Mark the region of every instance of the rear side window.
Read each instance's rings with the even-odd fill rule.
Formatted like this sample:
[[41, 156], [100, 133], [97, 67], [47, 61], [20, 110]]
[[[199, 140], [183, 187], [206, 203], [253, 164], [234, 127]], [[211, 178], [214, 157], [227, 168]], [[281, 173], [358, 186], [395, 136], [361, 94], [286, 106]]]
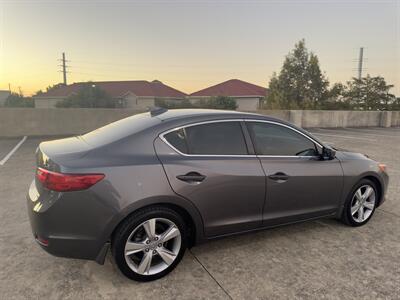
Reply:
[[191, 126], [169, 133], [164, 136], [169, 143], [178, 150], [186, 154], [205, 155], [247, 155], [247, 149], [240, 123], [232, 121], [232, 122], [209, 123]]
[[131, 135], [138, 133], [146, 129], [153, 127], [161, 122], [158, 118], [152, 117], [150, 113], [142, 113], [129, 117], [125, 118], [107, 125], [85, 134], [82, 137], [89, 145], [97, 147], [108, 144]]
[[293, 156], [313, 156], [317, 155], [316, 146], [312, 141], [302, 135], [291, 129], [283, 126], [267, 123], [248, 122], [247, 124], [255, 146], [256, 153], [259, 155]]
[[165, 135], [164, 138], [174, 147], [178, 150], [183, 153], [188, 154], [188, 149], [185, 134], [184, 129], [179, 129]]

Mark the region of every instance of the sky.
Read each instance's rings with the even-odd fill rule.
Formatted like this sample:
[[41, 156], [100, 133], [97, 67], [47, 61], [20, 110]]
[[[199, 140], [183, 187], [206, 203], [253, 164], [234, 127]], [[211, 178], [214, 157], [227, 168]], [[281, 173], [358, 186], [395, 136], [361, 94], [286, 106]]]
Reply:
[[396, 87], [391, 91], [400, 97], [400, 0], [383, 1], [343, 1], [251, 1], [149, 1], [40, 1], [0, 0], [0, 89], [16, 91], [20, 89], [27, 96], [50, 85], [62, 82], [59, 64], [62, 52], [66, 53], [68, 69], [67, 79], [69, 83], [84, 81], [133, 80], [159, 80], [186, 93], [190, 93], [232, 78], [242, 79], [266, 87], [274, 71], [279, 72], [285, 56], [301, 38], [305, 39], [307, 48], [313, 51], [319, 58], [321, 69], [325, 72], [331, 83], [347, 81], [356, 76], [359, 48], [364, 47], [364, 74], [380, 75]]

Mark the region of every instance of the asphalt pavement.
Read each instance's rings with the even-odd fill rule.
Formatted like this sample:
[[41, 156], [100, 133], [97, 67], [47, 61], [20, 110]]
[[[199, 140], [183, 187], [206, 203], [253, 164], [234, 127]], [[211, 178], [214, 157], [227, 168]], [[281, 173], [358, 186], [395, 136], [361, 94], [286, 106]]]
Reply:
[[[186, 253], [182, 262], [171, 274], [160, 280], [148, 283], [133, 282], [121, 275], [108, 255], [105, 265], [101, 266], [94, 262], [54, 257], [41, 250], [32, 237], [26, 210], [25, 195], [34, 174], [35, 163], [34, 158], [35, 149], [44, 138], [28, 137], [0, 167], [0, 299], [205, 299], [400, 299], [400, 128], [345, 128], [341, 129], [315, 129], [309, 130], [322, 140], [347, 149], [364, 153], [379, 161], [387, 164], [390, 177], [390, 184], [386, 201], [377, 211], [370, 222], [365, 226], [357, 228], [348, 227], [332, 219], [317, 220], [218, 240], [197, 246]], [[0, 140], [0, 160], [7, 156], [24, 137]]]

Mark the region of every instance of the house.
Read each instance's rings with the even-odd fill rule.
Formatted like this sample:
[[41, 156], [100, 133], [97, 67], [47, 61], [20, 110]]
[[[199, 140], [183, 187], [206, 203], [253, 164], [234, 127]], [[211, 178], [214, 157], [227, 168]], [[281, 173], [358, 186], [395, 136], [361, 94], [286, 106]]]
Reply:
[[193, 93], [189, 95], [189, 98], [192, 103], [196, 103], [203, 99], [210, 99], [211, 97], [222, 96], [228, 96], [234, 98], [236, 101], [237, 106], [237, 110], [248, 111], [252, 111], [257, 110], [260, 106], [260, 102], [266, 97], [267, 89], [263, 87], [246, 82], [241, 80], [236, 79], [232, 79], [218, 84]]
[[[102, 89], [116, 101], [118, 107], [137, 109], [146, 109], [155, 105], [157, 100], [168, 101], [180, 101], [186, 98], [186, 94], [166, 85], [159, 81], [155, 80], [150, 82], [141, 80], [139, 81], [111, 81], [91, 82], [89, 83]], [[40, 95], [34, 96], [36, 108], [56, 108], [56, 103], [79, 91], [84, 85], [88, 84], [88, 82], [80, 82], [67, 85], [63, 85]]]
[[0, 90], [0, 106], [4, 106], [6, 100], [10, 95], [11, 93], [7, 90]]

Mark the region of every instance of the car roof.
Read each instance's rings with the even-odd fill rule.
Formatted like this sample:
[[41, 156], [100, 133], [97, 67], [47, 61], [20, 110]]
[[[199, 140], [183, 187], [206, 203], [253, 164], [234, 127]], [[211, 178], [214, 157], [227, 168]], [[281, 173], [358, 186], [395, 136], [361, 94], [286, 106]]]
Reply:
[[174, 109], [168, 110], [154, 116], [158, 118], [163, 121], [172, 120], [172, 119], [177, 120], [182, 119], [180, 120], [189, 119], [195, 117], [201, 117], [220, 118], [218, 117], [227, 118], [243, 118], [254, 117], [258, 118], [274, 120], [279, 120], [274, 118], [264, 115], [247, 112], [242, 112], [229, 110], [207, 109]]

